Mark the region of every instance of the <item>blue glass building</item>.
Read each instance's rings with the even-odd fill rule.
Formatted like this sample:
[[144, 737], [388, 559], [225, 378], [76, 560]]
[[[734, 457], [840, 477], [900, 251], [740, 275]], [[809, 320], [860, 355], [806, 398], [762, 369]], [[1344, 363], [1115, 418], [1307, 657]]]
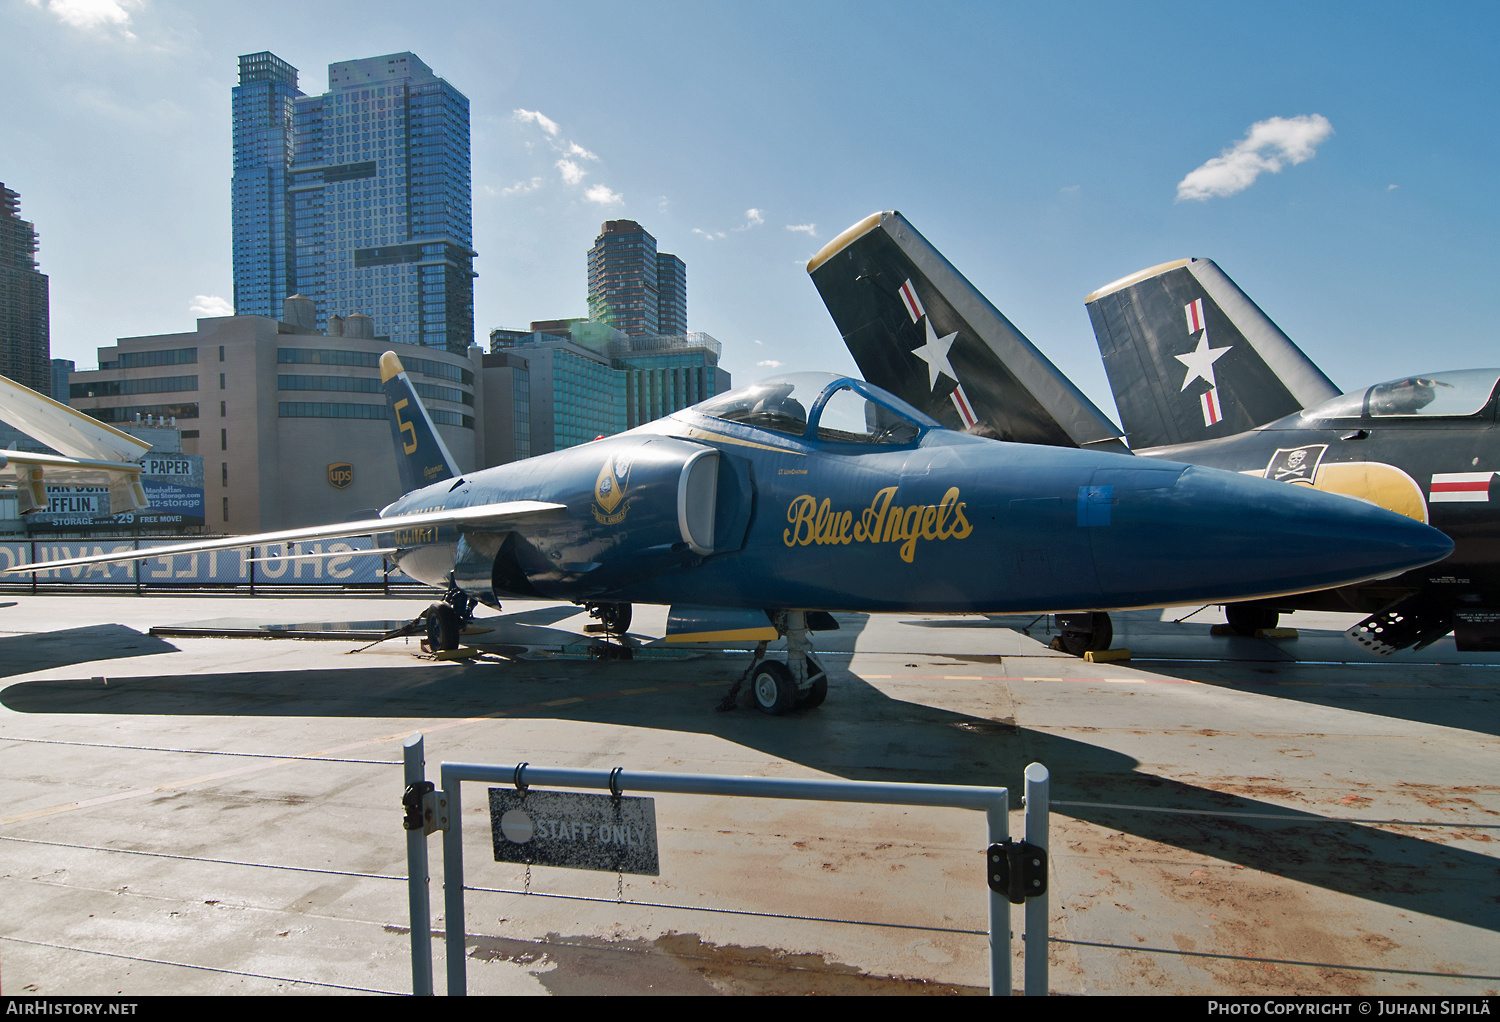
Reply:
[[265, 51], [239, 57], [239, 83], [232, 91], [233, 142], [232, 213], [234, 304], [236, 315], [259, 315], [280, 319], [282, 299], [296, 291], [295, 245], [291, 228], [291, 199], [286, 186], [293, 155], [292, 125], [294, 100], [302, 95], [297, 85], [297, 69]]
[[[280, 298], [297, 291], [314, 301], [317, 327], [325, 327], [332, 318], [361, 313], [371, 316], [376, 336], [463, 353], [473, 341], [473, 268], [469, 106], [467, 98], [410, 52], [330, 64], [328, 92], [308, 97], [295, 91], [295, 69], [266, 53], [242, 58], [242, 91], [246, 62], [290, 85], [284, 182], [279, 200], [268, 171], [267, 206], [287, 211], [290, 276], [278, 276], [274, 259], [268, 261], [267, 277], [280, 292], [264, 314], [280, 317]], [[236, 312], [257, 311], [240, 306], [239, 233], [236, 229]]]

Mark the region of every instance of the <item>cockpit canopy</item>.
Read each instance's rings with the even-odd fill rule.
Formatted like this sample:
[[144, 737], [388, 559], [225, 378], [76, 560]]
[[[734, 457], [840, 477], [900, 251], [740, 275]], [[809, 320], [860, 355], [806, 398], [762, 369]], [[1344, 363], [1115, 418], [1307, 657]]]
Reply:
[[699, 414], [791, 435], [847, 443], [899, 445], [915, 441], [926, 429], [941, 428], [941, 424], [897, 397], [864, 381], [825, 373], [796, 373], [771, 377], [719, 395], [692, 407]]
[[1500, 378], [1500, 369], [1473, 369], [1406, 377], [1340, 395], [1301, 413], [1300, 418], [1306, 421], [1336, 419], [1415, 417], [1428, 418], [1464, 418], [1476, 415], [1485, 409]]

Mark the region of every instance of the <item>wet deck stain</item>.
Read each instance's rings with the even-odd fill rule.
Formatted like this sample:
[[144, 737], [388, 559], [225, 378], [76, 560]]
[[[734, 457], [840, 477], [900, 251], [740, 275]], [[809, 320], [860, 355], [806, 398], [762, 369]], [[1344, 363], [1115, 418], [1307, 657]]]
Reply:
[[823, 955], [770, 948], [712, 944], [696, 934], [670, 932], [652, 940], [549, 935], [538, 941], [489, 936], [469, 936], [470, 958], [479, 961], [506, 961], [530, 967], [548, 992], [555, 995], [615, 994], [748, 995], [894, 995], [943, 996], [988, 994], [985, 988], [933, 982], [914, 978], [870, 975], [851, 965], [830, 961]]

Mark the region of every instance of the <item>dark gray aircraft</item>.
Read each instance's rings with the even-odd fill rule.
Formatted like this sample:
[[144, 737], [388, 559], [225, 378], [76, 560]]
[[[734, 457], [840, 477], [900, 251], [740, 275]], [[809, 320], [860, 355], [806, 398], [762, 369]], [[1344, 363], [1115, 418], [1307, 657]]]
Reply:
[[[1135, 454], [1205, 465], [1365, 500], [1441, 529], [1455, 541], [1455, 554], [1440, 563], [1384, 578], [1318, 592], [1226, 604], [1230, 625], [1243, 635], [1274, 626], [1282, 612], [1300, 609], [1355, 611], [1369, 616], [1348, 631], [1356, 641], [1381, 654], [1428, 644], [1453, 630], [1459, 650], [1500, 649], [1500, 518], [1490, 501], [1500, 457], [1495, 394], [1500, 370], [1473, 370], [1408, 377], [1343, 394], [1214, 263], [1200, 259], [1164, 264], [1116, 281], [1085, 299], [1125, 430], [1119, 430], [898, 212], [875, 214], [841, 234], [809, 263], [809, 272], [864, 376], [956, 429], [1026, 442], [1113, 450], [1127, 434]], [[1105, 648], [1111, 631], [1103, 614], [1059, 619], [1071, 648]]]

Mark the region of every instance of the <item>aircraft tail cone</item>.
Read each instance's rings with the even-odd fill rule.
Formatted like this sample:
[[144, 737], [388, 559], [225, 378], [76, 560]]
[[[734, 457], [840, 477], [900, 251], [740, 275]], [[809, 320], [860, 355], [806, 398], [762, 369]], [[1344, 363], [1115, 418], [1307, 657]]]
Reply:
[[[1231, 601], [1311, 591], [1385, 577], [1441, 560], [1452, 552], [1453, 543], [1445, 534], [1422, 523], [1355, 498], [1208, 469], [1188, 468], [1171, 486], [1113, 493], [1109, 527], [1091, 529], [1093, 556], [1102, 590], [1118, 606], [1129, 605], [1137, 591], [1144, 606], [1179, 599], [1201, 602]], [[1174, 553], [1166, 569], [1140, 551]]]

